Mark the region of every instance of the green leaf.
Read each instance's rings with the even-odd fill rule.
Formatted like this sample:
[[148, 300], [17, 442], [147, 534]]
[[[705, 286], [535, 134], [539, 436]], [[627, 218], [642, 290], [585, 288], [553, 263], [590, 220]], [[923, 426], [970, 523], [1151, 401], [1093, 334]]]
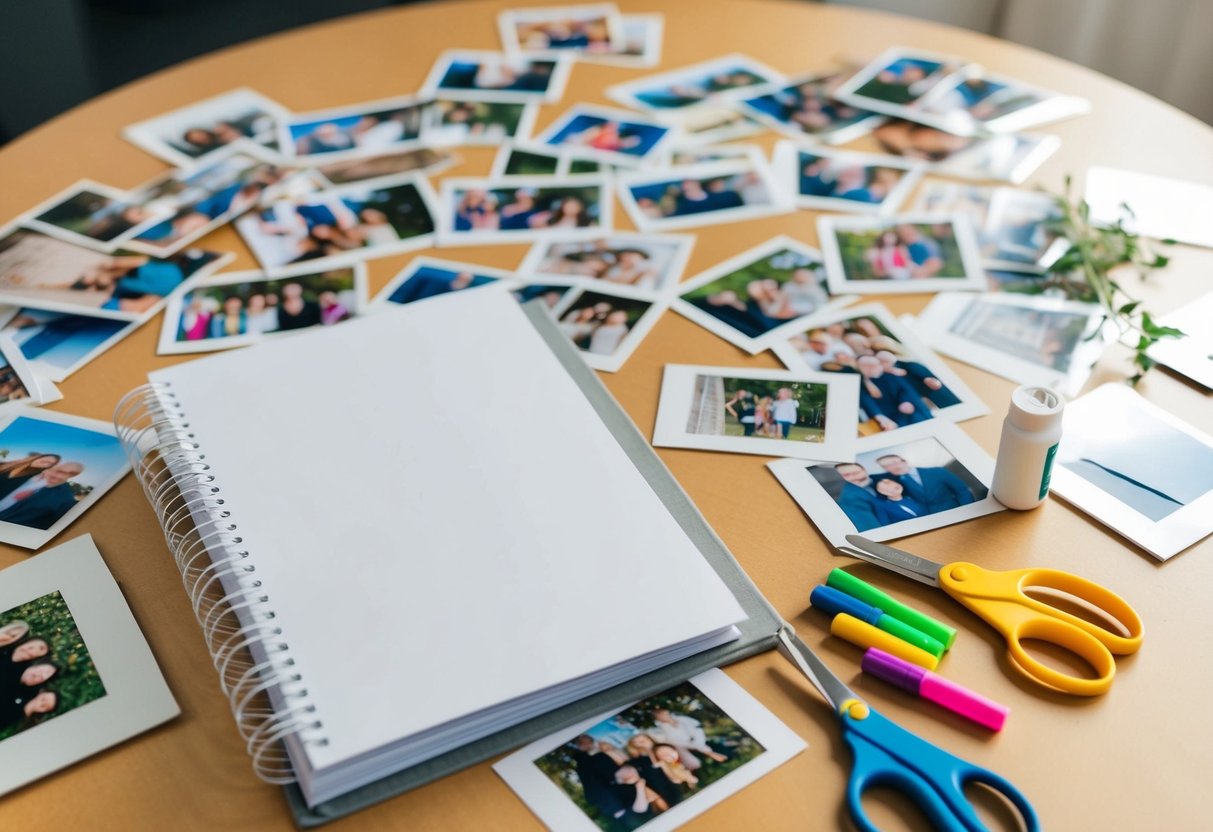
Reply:
[[1141, 301], [1133, 301], [1122, 305], [1117, 311], [1117, 315], [1126, 316], [1133, 314], [1131, 313], [1140, 306]]
[[1170, 263], [1170, 258], [1162, 255], [1156, 255], [1150, 264], [1150, 268], [1155, 269], [1160, 269], [1165, 267]]

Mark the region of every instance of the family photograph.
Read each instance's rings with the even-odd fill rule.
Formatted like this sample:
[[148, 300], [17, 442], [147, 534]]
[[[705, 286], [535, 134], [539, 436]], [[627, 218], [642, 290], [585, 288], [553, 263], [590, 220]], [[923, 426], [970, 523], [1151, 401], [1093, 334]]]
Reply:
[[285, 125], [292, 153], [302, 157], [336, 153], [360, 152], [369, 154], [383, 151], [405, 142], [418, 140], [421, 134], [424, 110], [428, 105], [428, 101], [419, 101], [386, 108], [378, 108], [315, 120], [289, 122]]
[[457, 189], [453, 191], [455, 200], [453, 232], [498, 231], [502, 232], [547, 229], [595, 227], [600, 224], [601, 190], [598, 186], [578, 186], [563, 185], [547, 187], [481, 188]]
[[547, 244], [534, 269], [535, 274], [591, 278], [605, 283], [652, 290], [664, 288], [679, 278], [671, 271], [684, 248], [681, 244], [659, 238], [606, 237], [594, 240], [567, 242], [561, 241]]
[[775, 196], [759, 171], [744, 170], [734, 173], [709, 176], [692, 176], [647, 184], [630, 186], [629, 191], [641, 214], [651, 220], [658, 220], [737, 209], [749, 206], [772, 206], [775, 202]]
[[687, 432], [700, 435], [739, 436], [814, 442], [821, 442], [825, 434], [826, 418], [827, 384], [698, 375], [687, 420]]
[[854, 281], [910, 281], [947, 278], [965, 279], [968, 275], [952, 223], [889, 223], [872, 228], [854, 229], [834, 228], [846, 280]]
[[815, 199], [828, 199], [848, 201], [864, 205], [881, 205], [892, 196], [900, 183], [910, 174], [905, 168], [876, 164], [865, 164], [858, 156], [825, 156], [802, 150], [797, 152], [797, 186], [799, 196]]
[[623, 832], [639, 829], [674, 806], [699, 794], [729, 773], [765, 753], [766, 749], [733, 719], [688, 681], [629, 707], [587, 729], [567, 743], [534, 760], [534, 764], [603, 832]]
[[780, 126], [787, 132], [812, 136], [824, 136], [844, 129], [874, 116], [872, 112], [841, 103], [833, 98], [833, 92], [848, 76], [844, 72], [808, 78], [773, 92], [744, 100], [744, 106]]
[[111, 243], [153, 219], [154, 214], [133, 198], [114, 195], [87, 188], [82, 188], [60, 202], [36, 214], [33, 218], [36, 222], [101, 243]]
[[593, 354], [604, 355], [614, 355], [639, 319], [654, 305], [650, 301], [603, 294], [591, 291], [584, 291], [573, 299], [570, 306], [559, 318], [558, 328], [580, 349]]
[[277, 280], [263, 279], [220, 285], [200, 285], [182, 297], [176, 332], [177, 342], [211, 341], [240, 336], [256, 336], [336, 324], [354, 316], [358, 303], [354, 269], [344, 268], [315, 274], [299, 275]]

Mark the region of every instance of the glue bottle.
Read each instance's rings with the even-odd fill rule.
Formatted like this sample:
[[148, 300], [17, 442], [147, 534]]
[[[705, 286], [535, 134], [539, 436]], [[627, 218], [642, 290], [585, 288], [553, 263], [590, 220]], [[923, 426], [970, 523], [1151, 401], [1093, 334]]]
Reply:
[[1046, 387], [1020, 386], [1012, 394], [1008, 413], [1004, 421], [992, 483], [992, 495], [1001, 503], [1010, 508], [1023, 510], [1034, 508], [1043, 502], [1048, 493], [1052, 469], [1062, 432], [1062, 415], [1065, 402], [1060, 394]]

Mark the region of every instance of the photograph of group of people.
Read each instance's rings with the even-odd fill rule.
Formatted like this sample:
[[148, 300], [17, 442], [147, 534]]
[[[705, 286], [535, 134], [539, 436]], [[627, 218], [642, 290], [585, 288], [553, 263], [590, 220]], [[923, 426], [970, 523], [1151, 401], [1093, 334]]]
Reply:
[[849, 75], [839, 72], [822, 75], [812, 75], [792, 80], [775, 88], [743, 99], [739, 105], [749, 114], [773, 128], [796, 138], [806, 136], [835, 143], [843, 141], [850, 135], [865, 132], [876, 115], [870, 111], [844, 104], [833, 97], [834, 91]]
[[556, 101], [562, 95], [570, 64], [561, 59], [536, 58], [524, 55], [485, 51], [447, 51], [439, 58], [423, 88], [423, 95], [491, 101]]
[[225, 263], [231, 256], [191, 248], [166, 258], [122, 253], [105, 254], [25, 229], [15, 229], [0, 238], [0, 300], [18, 305], [27, 303], [50, 309], [90, 314], [131, 321], [143, 318], [155, 312], [167, 296], [190, 276], [209, 272]]
[[985, 278], [967, 217], [959, 215], [905, 214], [891, 217], [863, 217], [821, 216], [818, 221], [819, 236], [832, 291], [907, 293], [985, 288]]
[[583, 180], [583, 184], [547, 185], [537, 178], [535, 184], [521, 183], [517, 186], [493, 186], [490, 180], [448, 180], [443, 183], [443, 201], [449, 226], [443, 230], [453, 238], [510, 239], [525, 239], [552, 231], [592, 229], [609, 223], [604, 221], [604, 212], [609, 212], [609, 196], [601, 179]]
[[106, 695], [106, 691], [70, 609], [59, 592], [52, 592], [0, 613], [0, 742]]
[[38, 309], [21, 307], [3, 325], [0, 334], [10, 336], [25, 359], [52, 382], [60, 382], [94, 356], [118, 341], [136, 327], [139, 323]]
[[594, 356], [612, 356], [617, 354], [624, 342], [643, 317], [653, 306], [653, 302], [649, 300], [605, 294], [594, 291], [585, 290], [572, 295], [566, 302], [565, 308], [558, 315], [558, 327], [580, 349]]
[[156, 210], [132, 196], [96, 183], [82, 183], [75, 186], [66, 194], [31, 212], [26, 221], [31, 227], [103, 251], [112, 251], [116, 245], [133, 236], [165, 212]]
[[379, 256], [425, 245], [432, 240], [435, 224], [431, 208], [429, 187], [426, 180], [406, 174], [342, 187], [292, 199], [279, 200], [263, 210], [246, 215], [236, 222], [237, 228], [263, 268], [274, 269], [290, 264], [329, 259], [347, 260]]
[[359, 267], [345, 267], [332, 270], [297, 274], [280, 278], [267, 278], [260, 272], [233, 273], [222, 277], [222, 282], [197, 283], [180, 297], [174, 297], [166, 313], [168, 320], [175, 321], [175, 326], [166, 325], [163, 332], [172, 332], [176, 348], [161, 346], [160, 353], [206, 351], [250, 343], [263, 336], [321, 326], [330, 326], [350, 319], [360, 312], [365, 279]]
[[0, 427], [0, 541], [35, 549], [94, 503], [128, 470], [129, 466], [111, 424], [38, 411], [36, 415], [17, 415]]
[[618, 234], [582, 241], [558, 241], [537, 243], [517, 270], [529, 279], [541, 279], [545, 277], [568, 278], [586, 278], [608, 284], [652, 291], [662, 290], [677, 284], [694, 240], [682, 235], [644, 235]]
[[989, 488], [969, 471], [934, 437], [857, 455], [855, 462], [810, 466], [810, 472], [859, 533], [908, 520], [957, 508], [985, 500]]
[[752, 218], [782, 212], [790, 205], [777, 187], [767, 166], [755, 166], [746, 161], [720, 161], [654, 172], [642, 172], [621, 177], [620, 186], [624, 204], [639, 229], [655, 231], [670, 228], [680, 228]]
[[418, 141], [422, 134], [424, 112], [430, 102], [411, 98], [401, 100], [377, 102], [324, 113], [310, 113], [293, 117], [282, 123], [280, 145], [287, 154], [302, 157], [322, 156], [332, 154], [373, 154]]
[[595, 54], [619, 52], [623, 47], [624, 36], [622, 18], [612, 3], [550, 9], [513, 10], [502, 13], [500, 20], [502, 40], [506, 50], [527, 53], [540, 53], [550, 51], [566, 51]]
[[757, 86], [771, 83], [781, 80], [781, 74], [744, 55], [732, 55], [610, 87], [605, 91], [609, 97], [630, 107], [645, 110], [675, 110], [701, 104], [728, 94], [737, 94]]
[[673, 305], [676, 310], [750, 352], [756, 353], [766, 348], [760, 340], [777, 329], [804, 317], [826, 311], [835, 301], [827, 287], [826, 276], [820, 253], [793, 238], [780, 236], [734, 257], [683, 284], [679, 297]]
[[796, 359], [810, 370], [860, 375], [859, 405], [860, 435], [867, 436], [931, 420], [944, 409], [955, 420], [962, 404], [975, 402], [975, 398], [933, 353], [915, 343], [907, 344], [908, 336], [893, 329], [895, 325], [888, 313], [856, 314], [852, 312], [824, 322], [790, 338], [788, 342], [793, 351], [789, 366], [796, 366]]
[[900, 205], [921, 176], [921, 167], [897, 158], [871, 154], [805, 148], [784, 140], [776, 146], [774, 165], [786, 182], [795, 183], [798, 206], [870, 213], [888, 213]]
[[244, 140], [265, 144], [275, 141], [278, 122], [288, 115], [285, 108], [260, 94], [248, 89], [238, 89], [127, 127], [123, 135], [138, 146], [178, 167], [186, 168], [234, 143]]
[[766, 751], [758, 741], [691, 683], [684, 683], [638, 703], [593, 726], [561, 746], [534, 760], [532, 764], [564, 791], [572, 802], [604, 832], [620, 832], [642, 828], [646, 823], [702, 791]]
[[490, 101], [474, 101], [437, 99], [426, 113], [425, 141], [440, 145], [494, 145], [529, 133], [536, 114], [536, 105], [528, 103]]

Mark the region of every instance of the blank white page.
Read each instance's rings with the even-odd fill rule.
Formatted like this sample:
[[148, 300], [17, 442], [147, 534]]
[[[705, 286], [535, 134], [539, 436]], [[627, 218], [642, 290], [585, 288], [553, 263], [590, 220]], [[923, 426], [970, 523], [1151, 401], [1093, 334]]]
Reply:
[[677, 524], [507, 292], [490, 286], [392, 309], [363, 319], [154, 372], [153, 382], [171, 382], [247, 548], [330, 743], [308, 747], [310, 762], [318, 769], [464, 715], [730, 625], [747, 616]]

